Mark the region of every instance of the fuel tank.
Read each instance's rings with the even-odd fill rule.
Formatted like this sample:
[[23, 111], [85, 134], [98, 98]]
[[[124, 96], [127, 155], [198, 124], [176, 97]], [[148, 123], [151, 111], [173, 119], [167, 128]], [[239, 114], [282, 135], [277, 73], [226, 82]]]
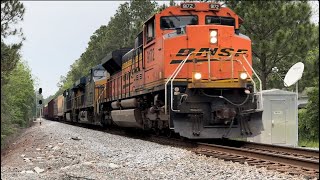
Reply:
[[143, 128], [142, 123], [142, 118], [141, 113], [139, 109], [127, 109], [123, 110], [115, 110], [111, 111], [111, 116], [114, 123], [121, 127], [141, 128]]

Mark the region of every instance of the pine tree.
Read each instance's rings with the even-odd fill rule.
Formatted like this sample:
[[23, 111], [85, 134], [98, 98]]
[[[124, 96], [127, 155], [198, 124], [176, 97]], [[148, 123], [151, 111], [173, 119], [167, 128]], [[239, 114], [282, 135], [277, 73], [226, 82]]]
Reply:
[[280, 69], [281, 73], [285, 73], [291, 65], [306, 58], [309, 50], [313, 48], [317, 41], [314, 37], [315, 31], [315, 25], [310, 22], [310, 20], [312, 13], [310, 5], [305, 1], [242, 1], [232, 0], [226, 2], [227, 6], [234, 10], [234, 11], [245, 20], [240, 29], [241, 33], [249, 36], [252, 41], [252, 49], [254, 66], [258, 71], [259, 76], [261, 77], [263, 89], [267, 89], [269, 84], [268, 83], [272, 68], [276, 66]]

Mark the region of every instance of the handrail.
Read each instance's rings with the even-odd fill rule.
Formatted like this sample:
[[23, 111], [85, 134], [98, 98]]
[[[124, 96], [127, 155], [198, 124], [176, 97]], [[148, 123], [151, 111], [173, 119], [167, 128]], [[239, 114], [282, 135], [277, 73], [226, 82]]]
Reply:
[[210, 57], [211, 53], [211, 49], [209, 49], [208, 58], [208, 80], [211, 81], [211, 55]]
[[247, 73], [252, 82], [253, 82], [254, 86], [254, 93], [256, 93], [256, 84], [252, 77], [248, 72], [246, 68], [244, 67], [243, 63], [239, 60], [233, 60], [240, 63], [243, 67], [243, 68]]
[[96, 111], [98, 113], [100, 113], [99, 106], [99, 105], [101, 102], [101, 97], [106, 90], [107, 88], [106, 89], [107, 85], [106, 83], [103, 89], [98, 97], [97, 102], [98, 102], [96, 108], [97, 108]]
[[257, 78], [259, 82], [260, 94], [261, 92], [260, 99], [260, 105], [259, 103], [260, 107], [260, 110], [264, 109], [263, 108], [263, 98], [262, 93], [263, 95], [262, 90], [262, 84], [261, 80], [257, 74], [248, 61], [244, 55], [243, 53], [243, 58], [244, 56], [245, 61], [250, 68], [253, 72]]
[[171, 81], [171, 87], [170, 85], [171, 91], [170, 89], [171, 97], [171, 110], [175, 112], [179, 112], [181, 110], [174, 110], [173, 107], [173, 81], [176, 77], [182, 68], [185, 63], [188, 59], [189, 57], [192, 53], [191, 53], [185, 58], [187, 59], [185, 59], [180, 63], [181, 65], [176, 69], [175, 74], [170, 81]]
[[231, 70], [232, 71], [231, 76], [232, 82], [234, 82], [234, 64], [233, 60], [234, 54], [233, 52], [230, 56], [231, 60], [231, 67], [232, 65]]
[[[167, 82], [165, 84], [165, 114], [167, 114], [167, 103], [168, 105], [167, 100], [167, 85], [169, 82], [171, 80], [178, 70], [180, 71], [182, 67], [188, 59], [192, 53], [189, 53], [187, 57], [182, 61], [180, 63], [173, 73], [171, 75], [167, 80]], [[171, 91], [170, 89], [171, 95], [171, 100], [172, 98], [172, 82], [171, 85]]]
[[[258, 105], [259, 103], [259, 110], [262, 110], [263, 108], [262, 99], [263, 101], [262, 92], [262, 85], [261, 80], [253, 68], [248, 61], [245, 56], [245, 54], [242, 54], [243, 57], [247, 64], [253, 72], [255, 76], [256, 76], [259, 81], [259, 86], [261, 87], [259, 87], [261, 95], [260, 96], [260, 103], [257, 102]], [[228, 57], [231, 59], [232, 67], [232, 80], [234, 76], [233, 75], [234, 71], [233, 56], [234, 54], [233, 53]], [[249, 77], [252, 81], [254, 85], [254, 92], [255, 94], [257, 90], [256, 89], [256, 84], [252, 77], [252, 76], [249, 75], [249, 73], [247, 73]], [[234, 60], [240, 63], [243, 67], [246, 72], [248, 72], [247, 70], [241, 61], [237, 60]]]
[[97, 100], [100, 100], [102, 95], [104, 92], [105, 90], [106, 92], [106, 84], [105, 86], [101, 92]]
[[220, 61], [221, 64], [221, 60], [224, 61], [230, 60], [231, 64], [231, 74], [232, 72], [231, 78], [233, 82], [234, 80], [234, 69], [233, 58], [234, 52], [231, 52], [229, 56], [227, 58], [218, 60]]
[[[182, 61], [181, 61], [177, 68], [175, 70], [167, 80], [165, 84], [165, 114], [167, 114], [167, 104], [168, 106], [167, 97], [168, 95], [167, 90], [167, 86], [170, 81], [170, 93], [171, 95], [170, 100], [171, 110], [175, 112], [179, 112], [181, 110], [177, 110], [173, 109], [173, 82], [176, 77], [181, 70], [183, 66], [186, 62], [192, 53], [198, 53], [196, 52], [192, 52], [188, 54], [188, 56]], [[263, 109], [263, 108], [262, 99], [263, 101], [262, 92], [262, 85], [261, 80], [246, 58], [243, 53], [243, 57], [245, 61], [247, 64], [259, 81], [261, 95], [260, 96], [259, 110]], [[254, 86], [254, 91], [256, 94], [256, 83], [253, 79], [251, 75], [250, 75], [242, 62], [238, 60], [234, 60], [240, 63], [243, 67], [243, 68], [247, 73], [249, 77], [252, 81]], [[228, 57], [231, 59], [232, 71], [232, 80], [234, 77], [234, 69], [233, 56], [234, 54], [233, 53]], [[209, 50], [208, 60], [209, 66], [210, 66], [211, 60], [210, 57], [210, 52]], [[211, 75], [209, 71], [209, 75], [208, 79], [211, 80]], [[211, 69], [210, 67], [208, 68]]]

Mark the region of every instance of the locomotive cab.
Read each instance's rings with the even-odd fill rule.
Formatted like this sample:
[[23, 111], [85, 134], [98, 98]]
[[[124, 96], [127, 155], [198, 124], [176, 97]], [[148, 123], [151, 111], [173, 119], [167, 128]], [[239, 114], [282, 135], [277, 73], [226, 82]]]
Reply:
[[101, 118], [100, 107], [99, 105], [105, 96], [105, 92], [104, 92], [106, 88], [105, 83], [107, 76], [107, 72], [101, 64], [90, 69], [90, 70], [87, 76], [84, 76], [74, 83], [73, 88], [64, 91], [63, 95], [65, 99], [64, 120], [85, 123], [96, 124], [101, 125]]

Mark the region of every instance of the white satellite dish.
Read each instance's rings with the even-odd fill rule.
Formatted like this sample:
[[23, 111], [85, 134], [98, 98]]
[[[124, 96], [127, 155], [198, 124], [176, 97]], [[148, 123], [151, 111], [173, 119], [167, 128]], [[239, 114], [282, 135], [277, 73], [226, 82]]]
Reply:
[[288, 87], [294, 84], [299, 80], [301, 79], [304, 69], [304, 64], [301, 62], [297, 62], [299, 63], [294, 64], [289, 70], [286, 75], [284, 79], [284, 86]]

